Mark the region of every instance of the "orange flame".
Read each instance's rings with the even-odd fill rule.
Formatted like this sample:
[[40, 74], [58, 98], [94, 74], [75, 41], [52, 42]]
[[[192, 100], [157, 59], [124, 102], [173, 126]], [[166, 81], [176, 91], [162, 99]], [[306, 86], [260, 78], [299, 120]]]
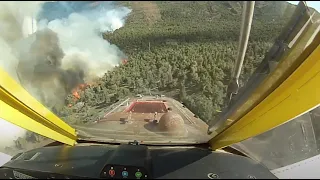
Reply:
[[78, 91], [73, 91], [72, 93], [75, 98], [80, 99], [80, 95], [79, 95]]
[[123, 65], [127, 64], [128, 60], [127, 59], [123, 59], [122, 62], [122, 64], [125, 64]]
[[80, 93], [80, 91], [84, 91], [86, 88], [86, 87], [90, 86], [87, 84], [79, 84], [77, 87], [72, 90], [72, 93], [75, 98], [75, 100], [80, 99], [79, 91]]

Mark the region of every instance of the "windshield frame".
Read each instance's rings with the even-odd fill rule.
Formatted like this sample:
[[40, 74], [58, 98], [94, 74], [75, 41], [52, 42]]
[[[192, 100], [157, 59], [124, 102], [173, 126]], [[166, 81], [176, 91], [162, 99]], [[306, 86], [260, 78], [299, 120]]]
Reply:
[[[291, 17], [289, 21], [278, 36], [269, 51], [250, 77], [245, 86], [241, 87], [238, 93], [234, 96], [218, 116], [216, 120], [212, 120], [209, 125], [208, 134], [216, 135], [234, 124], [238, 119], [233, 119], [233, 122], [226, 125], [228, 118], [238, 110], [242, 106], [246, 103], [251, 100], [252, 102], [252, 95], [265, 80], [275, 71], [275, 67], [270, 64], [278, 64], [282, 60], [284, 56], [290, 48], [289, 44], [296, 36], [304, 25], [306, 20], [306, 14], [309, 18], [310, 14], [308, 7], [304, 3], [300, 2], [296, 7], [294, 14]], [[263, 95], [260, 99], [256, 99], [256, 101], [250, 103], [251, 108], [249, 108], [241, 114], [245, 115], [254, 107], [258, 104], [283, 82], [296, 68], [289, 68], [283, 72], [284, 76], [278, 79], [281, 81], [275, 81], [275, 84], [270, 84], [271, 88], [264, 94], [259, 94], [260, 96]], [[293, 66], [297, 67], [300, 65], [292, 63]]]

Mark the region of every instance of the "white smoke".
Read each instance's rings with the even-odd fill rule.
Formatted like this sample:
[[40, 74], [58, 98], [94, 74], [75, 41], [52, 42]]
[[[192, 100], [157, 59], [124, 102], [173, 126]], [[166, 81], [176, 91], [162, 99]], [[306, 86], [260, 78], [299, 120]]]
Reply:
[[5, 70], [16, 80], [18, 80], [15, 70], [19, 61], [12, 52], [13, 51], [12, 46], [13, 43], [23, 38], [23, 30], [22, 26], [24, 21], [24, 17], [31, 17], [35, 14], [40, 10], [41, 2], [19, 2], [1, 1], [0, 4], [0, 55], [1, 53], [0, 66]]
[[[130, 9], [123, 7], [116, 8], [110, 4], [105, 4], [105, 6], [92, 10], [86, 10], [79, 12], [70, 14], [67, 18], [61, 19], [56, 19], [49, 22], [46, 20], [41, 20], [37, 27], [40, 29], [48, 28], [57, 33], [60, 41], [60, 45], [66, 55], [65, 56], [62, 61], [62, 68], [66, 69], [73, 65], [73, 60], [79, 60], [79, 58], [88, 65], [86, 78], [90, 79], [95, 76], [101, 77], [109, 70], [118, 65], [123, 57], [121, 57], [121, 52], [117, 46], [111, 44], [107, 41], [103, 39], [100, 32], [112, 32], [120, 28], [124, 25], [126, 16], [132, 11]], [[74, 58], [75, 55], [78, 58]]]
[[[117, 65], [118, 65], [122, 58], [122, 53], [117, 46], [111, 44], [102, 38], [101, 32], [107, 31], [112, 32], [124, 26], [126, 16], [132, 11], [128, 8], [115, 6], [110, 3], [106, 3], [105, 5], [95, 9], [82, 11], [68, 15], [67, 17], [48, 21], [42, 18], [37, 25], [38, 31], [48, 28], [55, 32], [59, 39], [59, 44], [64, 53], [64, 57], [62, 58], [60, 68], [64, 70], [74, 69], [75, 64], [82, 64], [81, 68], [85, 67], [85, 75], [84, 80], [89, 81], [96, 76], [100, 77]], [[22, 62], [30, 69], [25, 69], [27, 73], [33, 71], [36, 60], [33, 60], [32, 56], [28, 57], [24, 56], [30, 51], [31, 44], [35, 42], [34, 37], [30, 36], [27, 40], [25, 37], [31, 31], [22, 26], [27, 22], [30, 21], [30, 17], [34, 17], [41, 12], [41, 5], [44, 3], [40, 1], [36, 2], [17, 2], [14, 1], [10, 2], [0, 2], [0, 52], [1, 56], [0, 61], [0, 67], [4, 69], [13, 78], [18, 82], [25, 77], [19, 77], [17, 70]], [[37, 88], [32, 82], [23, 84], [26, 89], [35, 97], [43, 103], [57, 101], [63, 93], [61, 91], [60, 82], [57, 83], [57, 77], [46, 76], [36, 80], [43, 82]], [[0, 152], [4, 147], [13, 145], [11, 142], [26, 132], [21, 128], [6, 122], [0, 119]], [[58, 2], [65, 6], [69, 6], [64, 2]], [[40, 51], [44, 51], [40, 47]], [[52, 104], [46, 106], [55, 105]]]

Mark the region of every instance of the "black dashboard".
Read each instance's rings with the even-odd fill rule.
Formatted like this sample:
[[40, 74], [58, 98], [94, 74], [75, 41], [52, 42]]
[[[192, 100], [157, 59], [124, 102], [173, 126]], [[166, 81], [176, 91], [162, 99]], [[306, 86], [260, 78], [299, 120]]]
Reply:
[[7, 163], [0, 168], [0, 179], [30, 179], [34, 178], [53, 179], [71, 179], [75, 178], [84, 179], [90, 178], [105, 179], [204, 179], [214, 179], [237, 178], [247, 179], [264, 178], [262, 179], [276, 178], [268, 169], [256, 162], [248, 158], [242, 156], [220, 152], [212, 152], [211, 150], [194, 147], [184, 147], [174, 146], [170, 147], [135, 145], [79, 145], [72, 147], [64, 145], [59, 145], [35, 149], [15, 156]]

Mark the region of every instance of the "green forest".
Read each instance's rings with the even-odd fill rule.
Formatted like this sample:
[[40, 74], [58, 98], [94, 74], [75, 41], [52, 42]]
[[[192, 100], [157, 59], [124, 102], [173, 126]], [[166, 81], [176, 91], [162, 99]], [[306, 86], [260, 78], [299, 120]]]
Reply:
[[[112, 33], [103, 33], [103, 38], [116, 45], [124, 52], [129, 62], [121, 65], [109, 72], [99, 81], [99, 86], [88, 88], [82, 93], [81, 98], [76, 102], [72, 101], [72, 95], [69, 96], [68, 103], [85, 102], [88, 106], [93, 106], [98, 103], [104, 103], [109, 105], [120, 99], [130, 95], [141, 94], [163, 94], [181, 101], [200, 118], [206, 122], [213, 120], [217, 112], [221, 110], [234, 63], [237, 55], [238, 40], [240, 35], [240, 27], [242, 8], [242, 2], [211, 1], [207, 2], [200, 1], [148, 2], [123, 2], [119, 1], [117, 5], [129, 7], [132, 11], [127, 18], [125, 26]], [[244, 85], [257, 66], [262, 60], [293, 13], [295, 6], [285, 2], [263, 2], [256, 2], [253, 23], [247, 51], [241, 75], [240, 84]], [[89, 112], [88, 107], [71, 111], [71, 109], [57, 110], [58, 115], [70, 123], [79, 123], [79, 118], [84, 124], [93, 120], [95, 111]], [[86, 112], [80, 116], [71, 112]]]

